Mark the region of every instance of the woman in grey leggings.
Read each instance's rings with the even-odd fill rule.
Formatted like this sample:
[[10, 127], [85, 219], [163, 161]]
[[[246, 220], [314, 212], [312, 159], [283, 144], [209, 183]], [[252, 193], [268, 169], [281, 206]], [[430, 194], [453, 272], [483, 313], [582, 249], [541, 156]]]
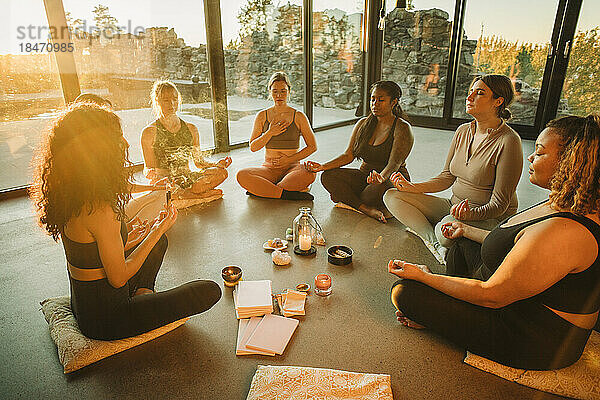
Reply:
[[[471, 85], [466, 102], [466, 112], [475, 117], [472, 122], [461, 125], [454, 135], [443, 170], [439, 175], [425, 182], [411, 183], [400, 174], [392, 174], [391, 178], [394, 188], [387, 191], [384, 196], [384, 202], [388, 210], [410, 230], [420, 236], [439, 262], [444, 263], [446, 248], [453, 242], [443, 237], [440, 230], [441, 224], [455, 220], [467, 221], [474, 226], [490, 229], [497, 225], [499, 221], [515, 213], [517, 209], [516, 187], [522, 172], [523, 156], [520, 138], [504, 121], [512, 116], [507, 108], [514, 96], [513, 86], [509, 78], [502, 75], [487, 75], [475, 78]], [[449, 199], [426, 194], [440, 192], [452, 187], [452, 195]]]

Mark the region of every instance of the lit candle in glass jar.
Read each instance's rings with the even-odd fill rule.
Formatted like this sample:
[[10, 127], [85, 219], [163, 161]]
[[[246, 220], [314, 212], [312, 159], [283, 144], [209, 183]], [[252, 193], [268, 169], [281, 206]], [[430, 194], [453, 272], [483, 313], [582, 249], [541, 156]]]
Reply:
[[309, 251], [311, 247], [312, 243], [311, 242], [311, 236], [306, 234], [301, 234], [299, 237], [299, 246], [300, 250], [305, 251]]
[[331, 289], [332, 282], [331, 277], [326, 274], [319, 274], [315, 276], [315, 294], [322, 296], [327, 296], [331, 294], [332, 288]]

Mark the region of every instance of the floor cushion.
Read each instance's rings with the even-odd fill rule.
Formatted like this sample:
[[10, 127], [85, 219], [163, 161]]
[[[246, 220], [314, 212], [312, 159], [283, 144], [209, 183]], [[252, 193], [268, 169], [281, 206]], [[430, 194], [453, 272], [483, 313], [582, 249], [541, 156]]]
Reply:
[[600, 399], [600, 333], [593, 331], [580, 359], [574, 364], [565, 368], [547, 371], [536, 371], [520, 369], [505, 366], [490, 360], [468, 352], [464, 362], [482, 370], [514, 382], [546, 392], [578, 399]]
[[359, 373], [330, 369], [290, 366], [265, 366], [259, 365], [253, 378], [247, 400], [293, 399], [298, 400], [320, 399], [337, 400], [351, 399], [356, 400], [393, 400], [391, 388], [391, 380], [389, 375], [383, 374], [375, 374]]
[[75, 318], [70, 307], [70, 296], [50, 298], [41, 302], [41, 309], [49, 326], [50, 334], [57, 347], [59, 359], [64, 369], [64, 373], [70, 373], [102, 359], [154, 339], [172, 330], [185, 323], [189, 318], [185, 318], [137, 336], [118, 340], [106, 341], [90, 339], [83, 335], [79, 329]]

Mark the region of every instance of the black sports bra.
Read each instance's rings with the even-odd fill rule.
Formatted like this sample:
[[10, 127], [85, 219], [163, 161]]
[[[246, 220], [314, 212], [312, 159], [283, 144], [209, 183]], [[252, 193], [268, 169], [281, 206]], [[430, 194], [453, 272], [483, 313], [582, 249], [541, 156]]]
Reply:
[[[61, 236], [66, 258], [69, 263], [75, 267], [84, 269], [88, 268], [93, 269], [98, 268], [102, 268], [103, 266], [99, 253], [97, 242], [84, 243], [73, 241], [63, 232]], [[128, 236], [125, 222], [121, 221], [121, 226], [120, 233], [124, 244], [125, 244]]]
[[536, 223], [551, 218], [560, 217], [574, 220], [587, 228], [594, 236], [598, 245], [598, 253], [596, 258], [590, 266], [581, 272], [568, 274], [549, 288], [533, 297], [545, 305], [559, 311], [577, 314], [587, 314], [597, 312], [600, 308], [600, 226], [589, 218], [566, 212], [558, 212], [506, 227], [501, 226], [506, 223], [507, 219], [489, 233], [482, 245], [481, 252], [483, 263], [493, 273], [500, 265], [506, 256], [514, 246], [514, 241], [516, 237], [523, 229]]

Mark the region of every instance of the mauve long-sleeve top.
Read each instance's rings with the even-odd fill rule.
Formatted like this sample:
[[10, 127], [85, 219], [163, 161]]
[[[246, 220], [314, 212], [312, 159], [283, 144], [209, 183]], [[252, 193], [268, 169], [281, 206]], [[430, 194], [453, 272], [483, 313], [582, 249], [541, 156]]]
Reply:
[[444, 168], [439, 175], [427, 181], [418, 184], [418, 188], [425, 193], [433, 193], [445, 190], [452, 186], [451, 203], [455, 204], [467, 198], [473, 212], [470, 220], [484, 220], [493, 218], [501, 220], [515, 213], [518, 206], [516, 188], [521, 175], [523, 164], [523, 154], [521, 142], [519, 135], [503, 121], [498, 129], [488, 129], [487, 136], [475, 149], [471, 149], [476, 129], [476, 120], [458, 127], [451, 143]]

